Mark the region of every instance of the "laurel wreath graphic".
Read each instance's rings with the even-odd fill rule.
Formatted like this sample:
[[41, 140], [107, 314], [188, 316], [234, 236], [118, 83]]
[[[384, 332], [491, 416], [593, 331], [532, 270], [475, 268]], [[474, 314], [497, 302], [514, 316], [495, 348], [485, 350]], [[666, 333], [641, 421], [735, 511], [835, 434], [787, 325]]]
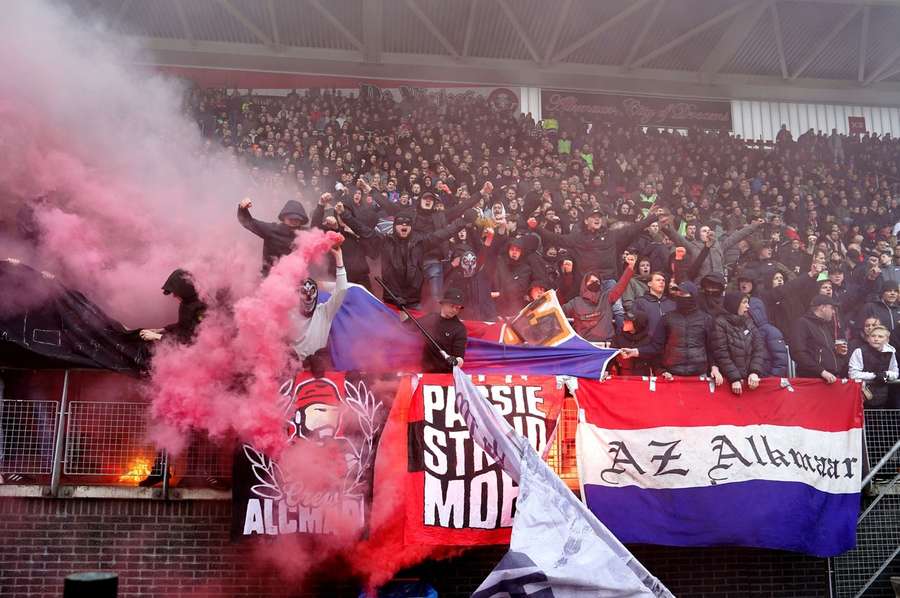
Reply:
[[[347, 472], [341, 491], [326, 491], [312, 493], [304, 490], [302, 480], [288, 479], [277, 462], [248, 444], [243, 445], [244, 454], [250, 464], [252, 472], [258, 483], [251, 487], [251, 493], [259, 497], [278, 501], [283, 500], [291, 507], [301, 505], [309, 507], [316, 507], [329, 502], [336, 502], [342, 495], [348, 497], [361, 497], [365, 489], [367, 472], [374, 457], [374, 440], [381, 426], [377, 421], [377, 416], [384, 407], [382, 402], [378, 401], [362, 380], [356, 384], [345, 381], [344, 386], [345, 394], [344, 403], [355, 416], [360, 430], [357, 442], [347, 438], [347, 445], [351, 451]], [[291, 384], [285, 383], [281, 389], [284, 395], [291, 397]]]

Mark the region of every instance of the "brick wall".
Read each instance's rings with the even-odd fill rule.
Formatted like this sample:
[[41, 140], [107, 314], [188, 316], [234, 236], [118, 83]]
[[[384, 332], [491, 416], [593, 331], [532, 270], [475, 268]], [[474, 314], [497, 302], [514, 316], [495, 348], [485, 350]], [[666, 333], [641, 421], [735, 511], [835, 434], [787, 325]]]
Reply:
[[[277, 578], [272, 571], [255, 566], [248, 546], [229, 543], [230, 503], [222, 501], [149, 501], [139, 500], [0, 498], [0, 596], [61, 596], [64, 576], [75, 571], [106, 569], [120, 573], [120, 596], [210, 597], [241, 596], [355, 596], [353, 585], [318, 582], [301, 594]], [[640, 546], [632, 548], [638, 558], [678, 596], [714, 597], [822, 597], [828, 593], [825, 561], [793, 554], [749, 549], [680, 549]], [[410, 571], [432, 582], [442, 596], [467, 597], [504, 553], [502, 548], [474, 549], [453, 560], [424, 563]]]

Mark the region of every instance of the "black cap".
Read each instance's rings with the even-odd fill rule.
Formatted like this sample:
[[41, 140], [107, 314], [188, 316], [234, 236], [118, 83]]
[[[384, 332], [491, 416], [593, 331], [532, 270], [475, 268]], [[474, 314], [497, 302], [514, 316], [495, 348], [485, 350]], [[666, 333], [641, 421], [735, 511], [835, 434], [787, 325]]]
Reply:
[[454, 288], [450, 288], [445, 290], [442, 297], [440, 301], [442, 303], [448, 303], [456, 305], [465, 306], [464, 297], [462, 291], [458, 289]]
[[816, 295], [811, 302], [811, 307], [816, 307], [824, 305], [830, 305], [835, 306], [839, 305], [833, 298], [825, 295]]
[[883, 280], [881, 287], [881, 292], [892, 290], [896, 291], [900, 290], [900, 284], [895, 280]]

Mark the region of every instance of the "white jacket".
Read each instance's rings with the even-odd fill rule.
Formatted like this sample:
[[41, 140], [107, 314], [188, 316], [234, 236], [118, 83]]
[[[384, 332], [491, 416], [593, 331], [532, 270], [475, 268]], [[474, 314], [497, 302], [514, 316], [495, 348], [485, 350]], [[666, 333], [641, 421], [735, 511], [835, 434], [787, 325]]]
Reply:
[[[875, 379], [875, 373], [864, 371], [864, 362], [861, 348], [857, 348], [852, 353], [849, 361], [848, 370], [849, 378], [858, 381], [866, 381]], [[889, 367], [886, 373], [889, 380], [894, 380], [898, 379], [898, 363], [896, 357], [896, 350], [889, 344], [885, 344], [881, 352], [889, 352], [892, 354]]]
[[336, 268], [336, 285], [329, 299], [317, 306], [310, 319], [298, 313], [294, 317], [295, 328], [292, 343], [294, 350], [301, 361], [327, 345], [331, 324], [340, 308], [348, 289], [348, 282], [345, 268]]

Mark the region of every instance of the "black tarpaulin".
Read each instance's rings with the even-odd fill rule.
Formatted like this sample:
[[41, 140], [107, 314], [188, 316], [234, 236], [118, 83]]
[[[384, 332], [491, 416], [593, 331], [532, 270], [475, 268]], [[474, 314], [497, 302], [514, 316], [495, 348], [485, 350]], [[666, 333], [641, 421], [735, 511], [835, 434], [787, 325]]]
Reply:
[[0, 366], [36, 369], [68, 367], [96, 368], [124, 372], [139, 372], [150, 360], [145, 343], [140, 340], [137, 331], [129, 331], [120, 323], [112, 319], [81, 293], [67, 288], [55, 279], [45, 277], [38, 271], [24, 264], [0, 260]]

